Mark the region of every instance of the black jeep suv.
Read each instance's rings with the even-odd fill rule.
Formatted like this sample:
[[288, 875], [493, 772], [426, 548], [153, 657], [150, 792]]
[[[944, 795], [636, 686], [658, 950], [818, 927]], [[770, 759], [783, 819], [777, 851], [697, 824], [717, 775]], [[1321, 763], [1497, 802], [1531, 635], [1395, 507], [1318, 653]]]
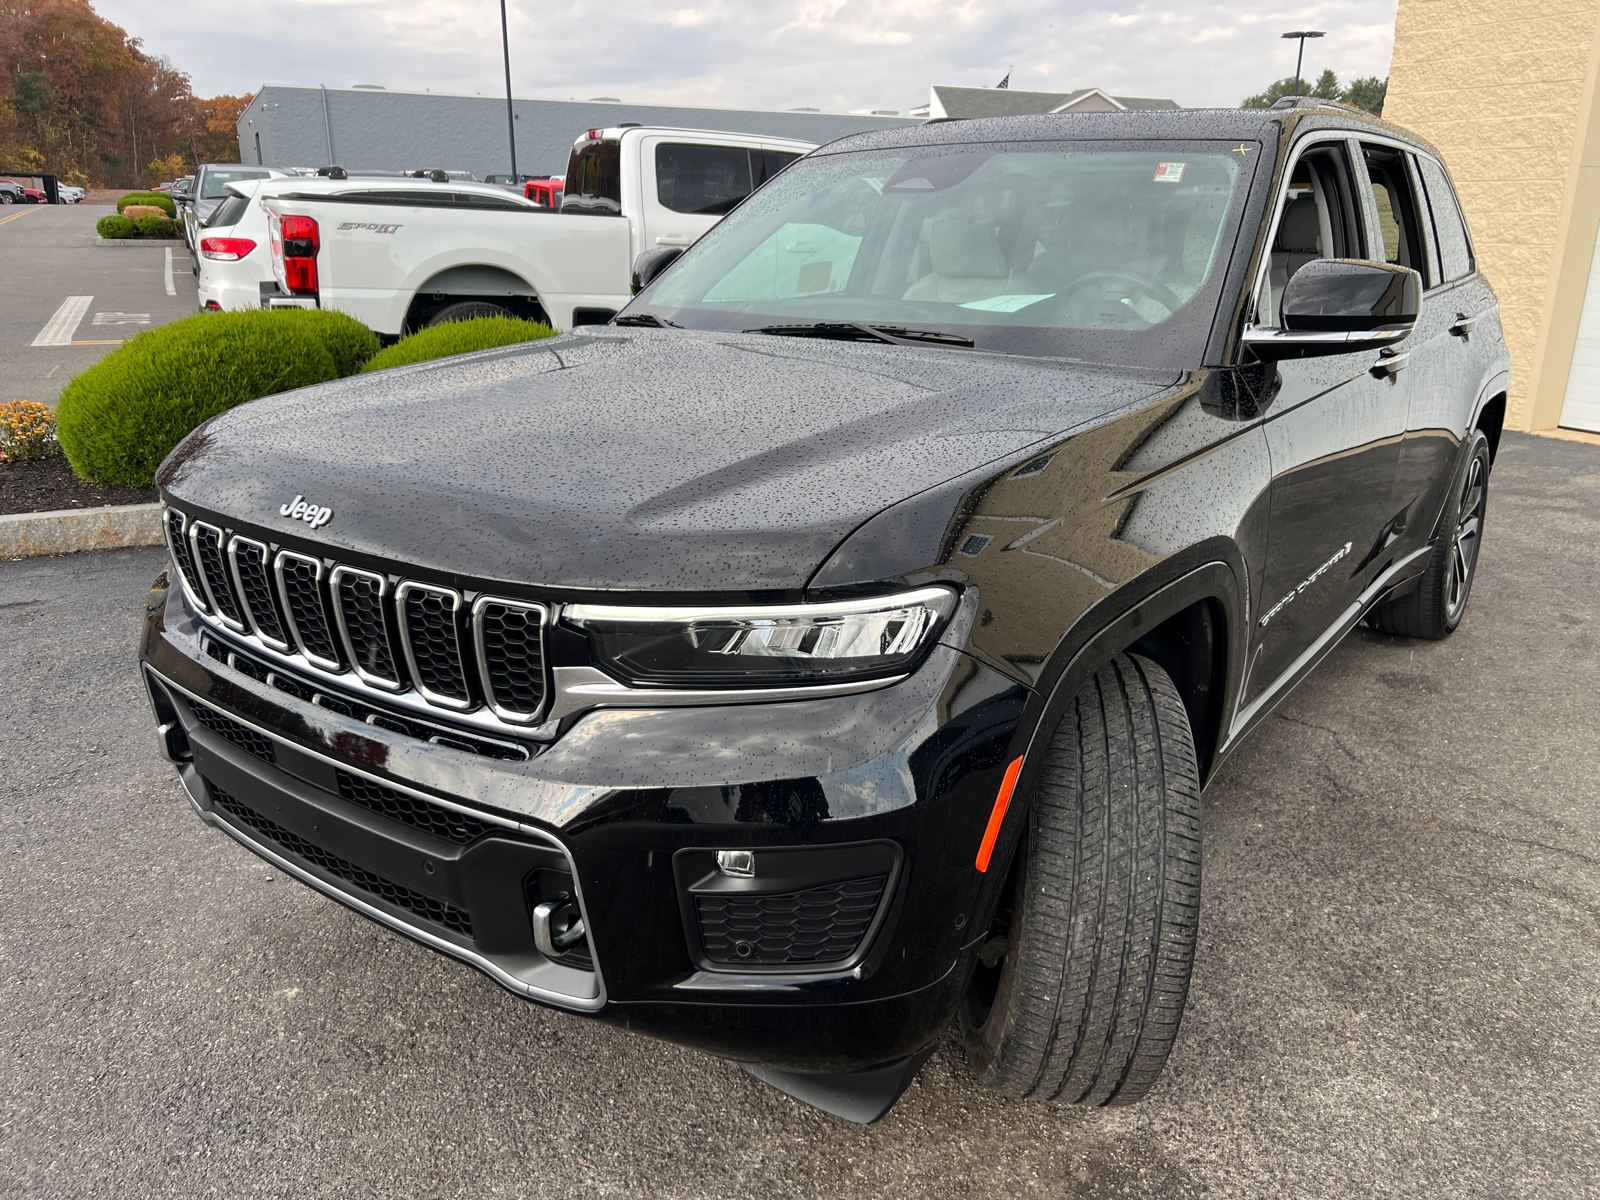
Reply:
[[783, 171], [675, 262], [653, 250], [635, 264], [641, 292], [609, 328], [383, 372], [258, 401], [210, 420], [173, 453], [159, 474], [177, 583], [151, 608], [141, 659], [164, 744], [199, 815], [289, 874], [537, 1001], [728, 1056], [788, 1092], [858, 1121], [883, 1113], [954, 1018], [979, 1080], [1010, 1095], [1125, 1104], [1151, 1089], [1179, 1028], [1195, 943], [1201, 862], [1200, 791], [1224, 755], [1359, 621], [1414, 638], [1447, 637], [1468, 603], [1509, 374], [1496, 308], [1437, 153], [1400, 129], [1335, 105], [1296, 101], [1273, 110], [1102, 114], [943, 122], [833, 142]]

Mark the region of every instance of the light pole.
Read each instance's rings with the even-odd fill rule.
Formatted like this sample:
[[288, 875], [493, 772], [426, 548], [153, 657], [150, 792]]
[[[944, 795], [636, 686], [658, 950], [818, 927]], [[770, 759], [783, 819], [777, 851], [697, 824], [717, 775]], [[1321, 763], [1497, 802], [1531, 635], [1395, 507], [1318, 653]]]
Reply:
[[506, 88], [506, 97], [510, 159], [511, 181], [514, 186], [517, 182], [514, 117], [509, 56], [509, 46], [506, 4], [506, 0], [500, 0]]
[[[1291, 31], [1280, 35], [1284, 39], [1298, 39], [1297, 63], [1294, 78], [1294, 96], [1298, 98], [1301, 76], [1301, 70], [1303, 59], [1304, 41], [1309, 38], [1320, 38], [1325, 36], [1323, 31]], [[509, 88], [509, 72], [508, 74], [508, 90]]]

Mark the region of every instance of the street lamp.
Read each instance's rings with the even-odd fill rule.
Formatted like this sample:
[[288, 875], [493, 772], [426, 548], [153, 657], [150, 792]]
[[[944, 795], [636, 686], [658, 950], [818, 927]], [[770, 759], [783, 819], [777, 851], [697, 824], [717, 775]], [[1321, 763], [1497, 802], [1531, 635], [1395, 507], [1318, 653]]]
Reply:
[[1294, 78], [1294, 96], [1298, 98], [1303, 57], [1304, 41], [1309, 38], [1320, 38], [1326, 35], [1321, 31], [1291, 31], [1280, 35], [1284, 39], [1298, 39], [1297, 63]]
[[511, 181], [514, 186], [518, 182], [515, 146], [515, 132], [509, 56], [509, 46], [506, 7], [506, 0], [500, 0], [506, 88], [506, 97], [510, 159]]

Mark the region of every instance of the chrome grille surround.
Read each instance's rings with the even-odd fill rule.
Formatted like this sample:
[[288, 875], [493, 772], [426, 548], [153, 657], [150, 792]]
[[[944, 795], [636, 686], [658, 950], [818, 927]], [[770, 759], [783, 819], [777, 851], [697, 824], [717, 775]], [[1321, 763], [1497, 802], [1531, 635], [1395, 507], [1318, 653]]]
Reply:
[[241, 607], [252, 633], [268, 647], [281, 653], [290, 653], [291, 649], [271, 572], [272, 555], [268, 545], [236, 533], [228, 542], [228, 558]]
[[[545, 606], [484, 595], [475, 600], [472, 609], [472, 629], [475, 653], [485, 702], [496, 716], [509, 723], [525, 725], [535, 723], [546, 708], [550, 690], [544, 664], [543, 633], [548, 614]], [[507, 676], [516, 668], [511, 665], [512, 656], [504, 652], [505, 619], [513, 614], [532, 627], [531, 646], [524, 656], [521, 672], [527, 679], [520, 689]], [[499, 649], [488, 644], [491, 625], [498, 621], [501, 627]], [[492, 613], [497, 609], [503, 612], [498, 619]]]
[[214, 525], [199, 521], [189, 521], [188, 526], [188, 539], [193, 563], [214, 613], [228, 629], [241, 633], [246, 627], [242, 612], [229, 578], [225, 552], [226, 539], [222, 530]]
[[445, 708], [466, 712], [478, 706], [472, 693], [466, 666], [461, 626], [462, 596], [453, 589], [408, 580], [400, 584], [396, 591], [402, 646], [413, 686], [426, 700]]
[[176, 567], [184, 589], [191, 603], [202, 612], [212, 613], [210, 603], [205, 594], [194, 565], [193, 553], [187, 537], [188, 519], [185, 514], [175, 509], [167, 508], [163, 514], [163, 527], [169, 551]]
[[342, 644], [353, 671], [365, 683], [388, 692], [398, 692], [406, 687], [394, 650], [392, 631], [386, 614], [389, 583], [384, 575], [340, 564], [329, 575], [332, 606]]
[[[312, 664], [331, 673], [341, 673], [346, 669], [337, 656], [334, 623], [329, 617], [324, 580], [326, 572], [322, 559], [282, 549], [275, 558], [273, 568], [289, 630], [300, 653]], [[306, 570], [311, 571], [311, 580], [304, 579]]]

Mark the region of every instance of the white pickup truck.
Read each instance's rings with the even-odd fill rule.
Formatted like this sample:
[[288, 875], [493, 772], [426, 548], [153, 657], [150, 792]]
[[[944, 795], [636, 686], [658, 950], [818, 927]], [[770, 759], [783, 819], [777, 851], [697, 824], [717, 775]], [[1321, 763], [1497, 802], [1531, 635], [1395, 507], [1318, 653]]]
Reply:
[[571, 151], [562, 206], [554, 210], [486, 185], [463, 185], [434, 172], [436, 191], [419, 190], [417, 180], [360, 179], [336, 170], [323, 177], [276, 181], [261, 186], [258, 202], [266, 211], [277, 292], [263, 295], [263, 306], [319, 306], [347, 312], [381, 335], [394, 336], [442, 321], [503, 312], [546, 321], [558, 329], [605, 322], [631, 298], [631, 265], [642, 251], [690, 245], [743, 198], [794, 159], [814, 148], [811, 143], [696, 130], [628, 126], [587, 131]]

